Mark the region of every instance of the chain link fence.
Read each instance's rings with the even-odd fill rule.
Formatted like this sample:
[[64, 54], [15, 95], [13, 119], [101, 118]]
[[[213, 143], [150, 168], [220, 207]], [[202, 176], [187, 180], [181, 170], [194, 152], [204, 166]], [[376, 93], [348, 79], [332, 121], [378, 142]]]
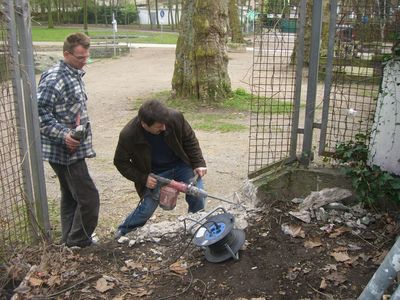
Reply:
[[293, 1], [261, 3], [260, 13], [256, 25], [252, 79], [252, 91], [253, 97], [251, 105], [248, 177], [254, 177], [265, 172], [272, 167], [297, 160], [307, 165], [319, 155], [324, 156], [332, 155], [337, 144], [353, 140], [357, 134], [364, 134], [367, 138], [371, 129], [383, 72], [384, 61], [390, 55], [393, 45], [400, 41], [400, 0], [390, 1], [331, 0], [326, 2], [318, 1], [297, 0]]
[[[400, 40], [400, 20], [399, 1], [340, 1], [338, 5], [335, 32], [335, 40], [331, 90], [329, 100], [329, 112], [327, 116], [327, 126], [326, 137], [321, 137], [320, 153], [324, 155], [331, 155], [335, 150], [336, 144], [354, 140], [356, 134], [363, 134], [368, 136], [372, 126], [378, 96], [383, 74], [384, 60], [391, 55], [393, 45]], [[322, 59], [320, 67], [321, 74], [323, 74], [326, 60]]]
[[[20, 122], [18, 119], [18, 106], [16, 102], [11, 79], [12, 75], [12, 65], [6, 18], [3, 6], [0, 15], [0, 67], [1, 89], [2, 93], [0, 97], [0, 167], [1, 171], [0, 176], [1, 185], [0, 196], [0, 244], [4, 247], [11, 247], [18, 243], [30, 241], [31, 237], [29, 233], [29, 225], [25, 201], [22, 164], [24, 155], [21, 151], [20, 142], [17, 129]], [[2, 258], [7, 249], [0, 249]]]
[[30, 37], [30, 17], [27, 2], [9, 0], [0, 2], [0, 79], [1, 89], [0, 102], [0, 179], [1, 183], [0, 196], [0, 260], [5, 261], [10, 254], [14, 253], [16, 248], [48, 235], [49, 229], [42, 162], [40, 158], [40, 138], [38, 133], [37, 110], [35, 106], [35, 93], [33, 54], [29, 47], [33, 46]]
[[249, 173], [258, 171], [272, 162], [280, 161], [290, 156], [292, 144], [291, 139], [295, 105], [294, 107], [296, 88], [296, 66], [293, 54], [295, 50], [295, 44], [298, 38], [297, 33], [298, 6], [294, 5], [290, 6], [278, 6], [262, 7], [265, 13], [260, 15], [257, 21], [254, 44], [252, 82], [252, 92], [254, 96], [251, 105], [249, 147]]

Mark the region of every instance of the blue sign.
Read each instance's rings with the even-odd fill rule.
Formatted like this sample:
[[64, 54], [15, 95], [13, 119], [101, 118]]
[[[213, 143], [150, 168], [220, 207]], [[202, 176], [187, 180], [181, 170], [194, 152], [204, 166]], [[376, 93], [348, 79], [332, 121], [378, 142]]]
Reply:
[[165, 14], [164, 10], [161, 10], [160, 13], [161, 18], [162, 18], [166, 15]]

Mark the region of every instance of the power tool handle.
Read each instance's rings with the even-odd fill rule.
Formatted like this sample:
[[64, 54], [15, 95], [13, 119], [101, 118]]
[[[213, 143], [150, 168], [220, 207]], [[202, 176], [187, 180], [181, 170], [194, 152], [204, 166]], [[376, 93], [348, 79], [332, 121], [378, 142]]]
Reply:
[[170, 184], [171, 182], [171, 180], [167, 178], [162, 177], [153, 173], [148, 174], [152, 177], [153, 177], [159, 182], [163, 184]]

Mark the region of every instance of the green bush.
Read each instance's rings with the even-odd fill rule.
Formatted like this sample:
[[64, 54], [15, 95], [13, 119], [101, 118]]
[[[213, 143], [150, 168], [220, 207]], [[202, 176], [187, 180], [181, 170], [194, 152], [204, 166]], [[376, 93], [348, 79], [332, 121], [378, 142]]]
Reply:
[[367, 165], [368, 153], [368, 148], [366, 144], [366, 135], [359, 134], [355, 136], [355, 141], [351, 141], [346, 143], [341, 143], [337, 145], [334, 157], [343, 164], [344, 168], [345, 174], [351, 177], [352, 181], [352, 185], [360, 201], [370, 206], [384, 200], [389, 200], [394, 202], [400, 204], [400, 178], [382, 170], [378, 165], [369, 166]]

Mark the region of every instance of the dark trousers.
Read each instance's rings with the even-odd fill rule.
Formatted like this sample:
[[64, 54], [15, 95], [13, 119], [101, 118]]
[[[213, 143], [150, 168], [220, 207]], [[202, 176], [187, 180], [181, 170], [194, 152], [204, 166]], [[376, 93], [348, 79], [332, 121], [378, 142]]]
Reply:
[[61, 195], [60, 213], [61, 217], [62, 242], [66, 243], [67, 246], [79, 246], [84, 247], [91, 244], [91, 236], [97, 225], [99, 213], [99, 208], [100, 204], [98, 191], [92, 179], [89, 174], [85, 160], [80, 160], [68, 166], [53, 163], [49, 163], [58, 177], [60, 183]]

